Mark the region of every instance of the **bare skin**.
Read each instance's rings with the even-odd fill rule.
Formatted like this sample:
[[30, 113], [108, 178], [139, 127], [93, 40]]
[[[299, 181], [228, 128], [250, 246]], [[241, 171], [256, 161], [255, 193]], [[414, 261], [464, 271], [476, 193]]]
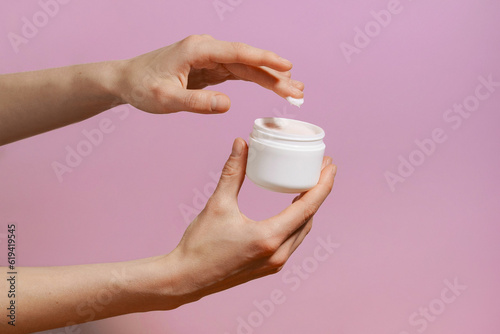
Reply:
[[[204, 209], [189, 226], [176, 248], [168, 254], [139, 260], [115, 263], [57, 267], [18, 267], [16, 326], [7, 325], [7, 321], [0, 322], [0, 332], [5, 333], [27, 333], [77, 324], [129, 313], [173, 309], [206, 296], [279, 271], [310, 231], [313, 217], [332, 189], [336, 170], [330, 157], [324, 158], [320, 180], [317, 186], [295, 198], [293, 203], [276, 216], [262, 221], [251, 220], [240, 211], [238, 205], [238, 194], [244, 180], [248, 146], [242, 138], [236, 138], [217, 187]], [[282, 96], [302, 97], [303, 84], [290, 80], [290, 64], [272, 53], [247, 46], [227, 44], [206, 36], [194, 36], [157, 51], [112, 65], [105, 63], [82, 65], [61, 69], [54, 69], [42, 74], [35, 72], [0, 76], [0, 83], [11, 95], [0, 89], [0, 124], [2, 144], [46, 131], [90, 117], [115, 104], [129, 103], [150, 113], [168, 113], [183, 110], [201, 113], [225, 112], [229, 109], [230, 99], [222, 93], [196, 89], [233, 79], [242, 79], [256, 82]], [[0, 308], [5, 310], [10, 304], [6, 294], [0, 294]], [[0, 279], [0, 291], [8, 291], [8, 282]], [[221, 96], [217, 103], [212, 101], [214, 96]], [[151, 80], [140, 76], [148, 72]], [[24, 81], [28, 88], [20, 93]], [[112, 68], [116, 65], [119, 69], [117, 75]], [[1, 268], [5, 275], [8, 268]], [[142, 95], [133, 96], [140, 90]]]
[[299, 98], [303, 96], [304, 83], [291, 79], [292, 64], [272, 52], [255, 48], [245, 44], [220, 41], [206, 35], [189, 37], [174, 44], [131, 59], [79, 65], [29, 72], [0, 75], [0, 145], [5, 144], [86, 119], [112, 107], [122, 104], [130, 104], [149, 113], [161, 114], [185, 111], [200, 113], [220, 113], [228, 111], [230, 107], [230, 98], [223, 93], [201, 89], [228, 80], [239, 80], [251, 81], [275, 92], [282, 97], [291, 96]]

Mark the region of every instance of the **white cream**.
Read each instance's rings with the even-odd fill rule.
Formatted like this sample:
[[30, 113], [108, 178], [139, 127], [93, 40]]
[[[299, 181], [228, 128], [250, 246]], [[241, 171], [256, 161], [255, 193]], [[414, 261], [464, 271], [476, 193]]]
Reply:
[[297, 98], [290, 97], [286, 97], [286, 100], [292, 105], [296, 106], [300, 108], [304, 102], [304, 98], [297, 99]]
[[300, 123], [296, 121], [282, 118], [270, 118], [260, 124], [266, 128], [274, 132], [278, 132], [282, 134], [299, 135], [309, 136], [317, 134], [317, 130], [309, 125], [301, 122]]

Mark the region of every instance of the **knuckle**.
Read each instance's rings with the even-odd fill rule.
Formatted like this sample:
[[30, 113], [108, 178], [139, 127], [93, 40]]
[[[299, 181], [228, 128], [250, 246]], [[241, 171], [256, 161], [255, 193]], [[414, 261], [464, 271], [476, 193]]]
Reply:
[[206, 207], [208, 212], [213, 215], [219, 217], [224, 215], [227, 211], [227, 204], [222, 200], [216, 196], [213, 196], [209, 198], [205, 207]]
[[188, 52], [193, 51], [191, 52], [195, 52], [198, 46], [201, 42], [205, 40], [205, 38], [200, 35], [191, 35], [182, 40], [181, 43], [182, 47], [184, 47]]
[[310, 219], [309, 222], [305, 225], [304, 230], [304, 231], [306, 235], [309, 234], [309, 233], [312, 229], [312, 222]]
[[189, 94], [184, 97], [184, 99], [183, 104], [189, 108], [193, 110], [197, 103], [197, 101], [192, 94]]
[[212, 40], [215, 39], [214, 37], [209, 34], [203, 34], [199, 35], [201, 38], [206, 39]]
[[191, 110], [199, 111], [202, 110], [206, 109], [205, 107], [207, 104], [208, 100], [203, 95], [195, 94], [187, 94], [184, 98], [183, 104], [186, 106]]
[[167, 93], [165, 89], [162, 85], [154, 84], [153, 84], [148, 87], [154, 99], [160, 101], [166, 98]]
[[185, 38], [184, 41], [188, 43], [195, 43], [201, 41], [203, 39], [202, 35], [198, 35], [194, 34]]
[[169, 99], [170, 98], [167, 90], [162, 85], [156, 84], [151, 84], [145, 89], [148, 91], [148, 95], [151, 99], [151, 101], [154, 105], [161, 106], [162, 106], [161, 108], [156, 111], [158, 112], [165, 112], [164, 108], [163, 107], [169, 105], [166, 103]]
[[274, 272], [275, 274], [280, 272], [283, 268], [284, 266], [284, 264], [274, 269]]
[[236, 57], [236, 62], [241, 62], [242, 56], [248, 51], [248, 47], [249, 47], [247, 44], [239, 42], [232, 42], [231, 46], [232, 45], [233, 46]]
[[317, 206], [311, 203], [306, 203], [303, 210], [304, 219], [304, 223], [306, 223], [313, 217], [317, 210]]
[[256, 246], [258, 254], [263, 257], [270, 257], [275, 254], [279, 247], [279, 244], [271, 238], [264, 238], [257, 242], [256, 241]]
[[275, 256], [270, 258], [268, 262], [269, 267], [273, 270], [274, 273], [276, 273], [280, 271], [284, 266], [286, 264], [287, 258], [286, 256], [280, 255], [279, 256]]
[[239, 174], [239, 170], [238, 165], [234, 158], [232, 157], [230, 157], [224, 166], [222, 170], [221, 178], [230, 178]]
[[238, 51], [241, 50], [245, 49], [248, 46], [244, 43], [240, 42], [233, 42], [231, 43], [234, 49]]

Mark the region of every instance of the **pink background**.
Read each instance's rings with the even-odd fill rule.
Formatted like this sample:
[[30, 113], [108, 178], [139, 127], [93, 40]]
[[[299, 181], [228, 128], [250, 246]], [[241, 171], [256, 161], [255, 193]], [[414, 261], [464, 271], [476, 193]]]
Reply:
[[[474, 93], [481, 75], [500, 82], [500, 2], [483, 0], [400, 1], [400, 12], [348, 63], [341, 50], [341, 43], [353, 44], [355, 30], [374, 20], [370, 12], [385, 9], [390, 1], [231, 1], [233, 10], [218, 15], [211, 1], [96, 1], [72, 1], [59, 7], [59, 12], [15, 53], [7, 37], [10, 31], [21, 35], [22, 17], [31, 17], [42, 9], [36, 0], [4, 3], [0, 4], [0, 74], [130, 57], [173, 43], [191, 34], [208, 33], [221, 40], [240, 41], [276, 52], [294, 62], [293, 76], [306, 84], [306, 103], [299, 111], [272, 93], [250, 83], [233, 82], [216, 87], [232, 98], [232, 109], [225, 115], [205, 116], [183, 113], [157, 117], [124, 106], [81, 123], [0, 147], [0, 239], [4, 244], [7, 223], [16, 222], [19, 230], [19, 264], [27, 266], [63, 265], [131, 260], [165, 253], [174, 248], [187, 225], [180, 208], [195, 207], [204, 200], [195, 194], [213, 189], [211, 174], [220, 172], [235, 137], [247, 138], [256, 117], [281, 116], [308, 121], [325, 128], [327, 151], [339, 168], [334, 191], [316, 216], [314, 229], [281, 272], [171, 311], [128, 315], [81, 326], [78, 333], [358, 333], [387, 334], [442, 333], [497, 333], [499, 328], [500, 290], [500, 152], [500, 86], [456, 130], [442, 118], [445, 112]], [[71, 172], [59, 181], [52, 167], [53, 161], [64, 162], [67, 144], [74, 149], [85, 138], [81, 131], [95, 129], [104, 117], [112, 120], [114, 130]], [[240, 199], [242, 211], [255, 220], [275, 214], [291, 202], [292, 196], [264, 191], [246, 180]], [[413, 142], [430, 137], [435, 128], [442, 128], [446, 137], [414, 172], [391, 190], [383, 173], [397, 173], [400, 155], [407, 159], [419, 147]], [[318, 236], [341, 245], [322, 263], [313, 258]], [[254, 304], [270, 298], [272, 290], [281, 290], [286, 300], [264, 316]], [[441, 302], [441, 291], [454, 280], [467, 288], [449, 304]], [[420, 308], [430, 308], [432, 321], [418, 314]], [[306, 276], [292, 273], [294, 265], [310, 271]], [[238, 318], [254, 324], [248, 329], [239, 328]], [[4, 265], [5, 249], [0, 254]]]

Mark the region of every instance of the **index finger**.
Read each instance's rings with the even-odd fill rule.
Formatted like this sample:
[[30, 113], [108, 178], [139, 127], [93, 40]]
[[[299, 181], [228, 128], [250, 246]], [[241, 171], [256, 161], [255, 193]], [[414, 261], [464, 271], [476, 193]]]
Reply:
[[277, 235], [281, 235], [285, 239], [295, 232], [295, 231], [312, 218], [331, 191], [332, 189], [337, 168], [334, 164], [330, 164], [323, 169], [318, 184], [289, 206], [279, 214], [266, 220]]
[[202, 55], [201, 59], [205, 59], [213, 63], [219, 63], [223, 64], [238, 63], [254, 66], [265, 66], [281, 72], [288, 71], [292, 68], [292, 63], [271, 51], [261, 49], [245, 44], [246, 43], [221, 41], [213, 39], [199, 44], [199, 55]]

